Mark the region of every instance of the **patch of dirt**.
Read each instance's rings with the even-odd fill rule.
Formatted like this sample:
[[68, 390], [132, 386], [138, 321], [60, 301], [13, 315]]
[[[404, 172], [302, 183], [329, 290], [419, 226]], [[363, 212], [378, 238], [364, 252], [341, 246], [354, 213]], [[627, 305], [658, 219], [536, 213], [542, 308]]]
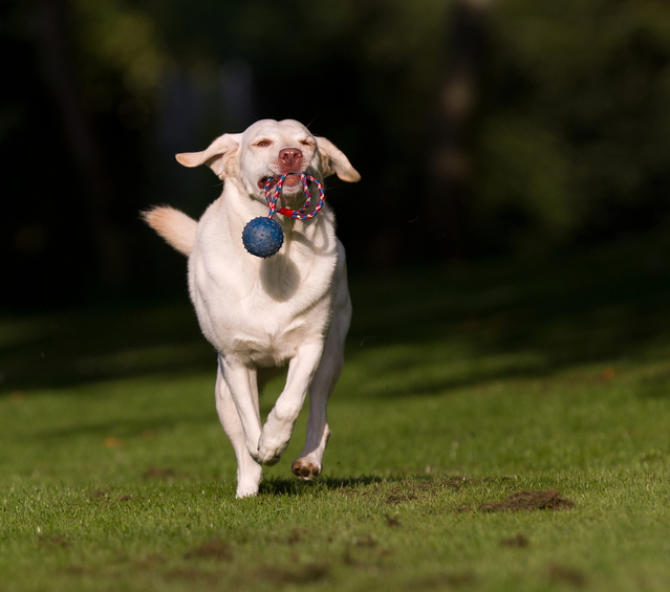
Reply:
[[111, 491], [109, 490], [95, 490], [91, 493], [90, 498], [92, 500], [106, 499], [108, 498]]
[[602, 382], [609, 382], [616, 376], [616, 372], [615, 368], [611, 367], [607, 367], [600, 372], [600, 376], [599, 377]]
[[519, 533], [514, 536], [507, 538], [502, 538], [500, 541], [501, 546], [520, 548], [528, 547], [530, 543], [528, 538], [521, 533]]
[[576, 569], [557, 564], [550, 564], [547, 570], [548, 578], [553, 582], [565, 583], [577, 588], [583, 588], [586, 584], [586, 577], [584, 573]]
[[[398, 486], [395, 490], [390, 493], [386, 499], [386, 503], [390, 505], [394, 505], [405, 502], [426, 498], [439, 493], [446, 488], [455, 491], [459, 491], [465, 486], [476, 483], [478, 480], [459, 475], [455, 475], [436, 479], [430, 478], [425, 480], [421, 480], [410, 485], [405, 483]], [[491, 480], [499, 481], [501, 479], [495, 479], [491, 478]]]
[[63, 548], [69, 547], [70, 543], [67, 538], [61, 535], [40, 535], [38, 538], [39, 544], [45, 546], [55, 546]]
[[297, 528], [293, 528], [286, 540], [286, 544], [293, 545], [301, 541], [302, 541], [304, 532]]
[[464, 485], [473, 483], [474, 480], [464, 476], [453, 476], [437, 481], [437, 484], [454, 490], [459, 491]]
[[387, 526], [392, 528], [395, 527], [399, 527], [400, 525], [400, 521], [398, 517], [389, 515], [390, 514], [385, 514], [385, 522]]
[[499, 476], [497, 477], [484, 477], [484, 478], [480, 480], [485, 483], [503, 483], [515, 481], [512, 477], [506, 476]]
[[393, 555], [391, 551], [380, 546], [380, 542], [369, 533], [360, 536], [354, 539], [346, 546], [342, 555], [342, 562], [346, 565], [363, 569], [369, 569], [378, 565], [379, 560]]
[[133, 498], [129, 495], [124, 495], [119, 497], [115, 499], [111, 499], [112, 490], [94, 490], [90, 495], [91, 501], [95, 501], [100, 502], [102, 506], [109, 506], [113, 504], [130, 502], [129, 501]]
[[486, 512], [518, 511], [533, 510], [558, 510], [565, 509], [575, 506], [572, 500], [562, 497], [556, 489], [542, 491], [523, 491], [512, 494], [500, 502], [487, 502], [480, 505], [478, 510]]
[[215, 584], [220, 582], [220, 576], [213, 573], [201, 571], [191, 568], [179, 568], [168, 571], [165, 575], [167, 580], [177, 579], [194, 582], [197, 581], [206, 581], [211, 584]]
[[232, 550], [228, 544], [218, 538], [214, 538], [191, 550], [184, 554], [184, 558], [189, 559], [212, 559], [230, 561], [233, 557]]
[[152, 570], [166, 563], [166, 559], [159, 554], [150, 554], [145, 557], [135, 562], [135, 567], [141, 570]]
[[395, 493], [388, 495], [386, 499], [386, 503], [390, 505], [395, 505], [409, 501], [417, 500], [417, 496], [412, 492], [404, 492], [402, 493]]
[[166, 468], [150, 467], [143, 473], [142, 477], [145, 479], [167, 479], [176, 477], [176, 472], [170, 468]]
[[344, 487], [337, 488], [338, 493], [342, 494], [348, 497], [358, 496], [365, 497], [370, 495], [370, 491], [363, 489], [359, 489], [352, 487], [346, 487], [342, 486]]
[[309, 564], [311, 565], [299, 566], [291, 569], [280, 567], [265, 567], [258, 571], [264, 578], [277, 585], [288, 584], [308, 584], [319, 581], [327, 576], [330, 569], [328, 565], [322, 564]]
[[393, 487], [392, 491], [386, 497], [386, 503], [392, 506], [406, 502], [414, 501], [417, 497], [415, 486], [401, 485]]
[[[394, 505], [414, 501], [438, 494], [445, 488], [458, 491], [465, 485], [476, 483], [480, 480], [458, 475], [439, 477], [428, 477], [422, 475], [409, 482], [405, 479], [381, 479], [377, 478], [360, 484], [370, 485], [379, 484], [379, 486], [366, 489], [355, 488], [344, 484], [335, 488], [341, 493], [347, 496], [375, 496], [379, 497], [384, 496], [387, 504]], [[384, 491], [385, 487], [381, 483], [387, 483], [391, 485], [390, 491]], [[490, 478], [491, 481], [500, 481], [500, 478]]]
[[378, 545], [377, 541], [369, 534], [367, 534], [355, 540], [355, 546], [360, 547], [366, 547], [370, 548], [375, 547]]
[[420, 579], [412, 583], [412, 587], [427, 589], [433, 589], [438, 590], [446, 588], [455, 588], [472, 585], [476, 580], [474, 572], [464, 571], [462, 572], [456, 572], [439, 574]]
[[350, 547], [346, 547], [342, 557], [342, 561], [345, 565], [352, 566], [362, 566], [360, 560], [352, 555]]
[[[304, 541], [311, 536], [310, 530], [303, 528], [295, 527], [290, 530], [291, 531], [287, 534], [268, 535], [268, 540], [278, 544], [293, 546]], [[244, 542], [248, 542], [245, 538]]]
[[72, 565], [64, 568], [62, 572], [68, 575], [76, 576], [91, 575], [95, 573], [93, 569], [83, 566]]

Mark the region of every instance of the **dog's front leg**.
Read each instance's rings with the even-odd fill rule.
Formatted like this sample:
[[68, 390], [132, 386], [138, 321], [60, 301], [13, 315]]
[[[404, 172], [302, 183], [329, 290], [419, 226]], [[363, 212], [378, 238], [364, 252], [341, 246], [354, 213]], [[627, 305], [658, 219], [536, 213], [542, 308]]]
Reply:
[[255, 370], [249, 367], [233, 356], [226, 356], [219, 354], [219, 366], [224, 381], [230, 392], [244, 432], [246, 445], [249, 452], [254, 459], [258, 459], [258, 449], [261, 432], [261, 426], [258, 401], [258, 390]]
[[237, 484], [236, 497], [240, 498], [255, 495], [258, 491], [262, 471], [261, 467], [252, 457], [247, 447], [246, 436], [229, 387], [223, 377], [222, 364], [219, 365], [216, 382], [216, 408], [223, 428], [230, 439], [235, 453], [238, 465], [237, 472]]
[[319, 364], [323, 351], [323, 343], [311, 343], [300, 346], [296, 355], [289, 363], [287, 378], [284, 389], [278, 398], [263, 427], [259, 444], [257, 461], [266, 464], [275, 464], [288, 444], [296, 420], [303, 405], [308, 388]]

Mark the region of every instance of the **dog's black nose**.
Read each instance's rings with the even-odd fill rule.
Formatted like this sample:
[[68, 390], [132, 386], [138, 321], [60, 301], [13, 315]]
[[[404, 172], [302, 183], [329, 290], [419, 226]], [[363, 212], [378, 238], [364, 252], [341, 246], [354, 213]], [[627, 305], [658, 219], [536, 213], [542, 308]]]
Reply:
[[302, 152], [296, 148], [286, 148], [279, 151], [278, 160], [280, 171], [284, 173], [300, 171], [302, 163]]

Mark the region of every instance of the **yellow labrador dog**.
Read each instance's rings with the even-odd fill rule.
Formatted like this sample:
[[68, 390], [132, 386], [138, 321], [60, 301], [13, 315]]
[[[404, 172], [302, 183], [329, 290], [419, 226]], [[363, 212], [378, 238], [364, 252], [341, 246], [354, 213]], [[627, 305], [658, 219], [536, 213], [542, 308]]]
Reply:
[[[321, 181], [333, 173], [346, 182], [357, 182], [361, 177], [343, 153], [326, 138], [314, 136], [303, 124], [293, 120], [260, 120], [241, 133], [220, 135], [204, 151], [176, 154], [177, 161], [188, 168], [206, 164], [224, 183], [222, 195], [210, 205], [198, 222], [179, 211], [163, 205], [143, 213], [148, 224], [173, 247], [188, 256], [188, 287], [202, 332], [219, 353], [215, 403], [222, 426], [232, 442], [237, 460], [237, 497], [256, 495], [261, 477], [261, 464], [275, 464], [288, 444], [297, 417], [309, 389], [310, 404], [306, 443], [291, 471], [300, 478], [311, 479], [321, 473], [323, 453], [330, 433], [326, 416], [326, 403], [342, 368], [344, 343], [351, 316], [344, 250], [335, 233], [334, 214], [327, 206], [313, 219], [299, 220], [277, 216], [286, 238], [278, 253], [263, 260], [245, 251], [241, 237], [244, 226], [253, 218], [269, 215], [263, 189], [268, 178], [286, 174], [280, 205], [297, 209], [305, 202], [299, 172], [312, 175]], [[258, 372], [267, 367], [276, 367], [288, 364], [286, 383], [263, 426], [259, 411]]]

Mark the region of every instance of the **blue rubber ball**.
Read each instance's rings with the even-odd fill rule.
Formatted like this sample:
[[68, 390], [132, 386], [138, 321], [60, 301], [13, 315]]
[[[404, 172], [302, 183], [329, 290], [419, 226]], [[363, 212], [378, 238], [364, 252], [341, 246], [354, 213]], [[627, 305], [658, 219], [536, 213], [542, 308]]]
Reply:
[[242, 238], [244, 246], [248, 252], [256, 256], [264, 258], [272, 256], [279, 250], [283, 243], [284, 237], [280, 224], [276, 220], [266, 217], [257, 217], [248, 222], [243, 231]]

